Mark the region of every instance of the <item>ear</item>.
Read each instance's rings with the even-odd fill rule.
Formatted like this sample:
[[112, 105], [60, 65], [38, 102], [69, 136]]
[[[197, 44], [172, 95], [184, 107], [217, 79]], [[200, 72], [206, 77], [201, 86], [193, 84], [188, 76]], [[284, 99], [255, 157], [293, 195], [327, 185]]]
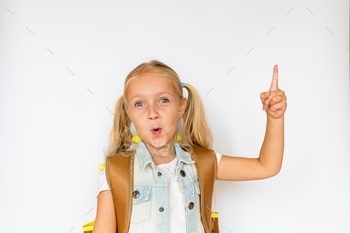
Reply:
[[187, 104], [187, 100], [184, 96], [180, 101], [179, 113], [179, 117], [180, 119], [183, 115], [185, 111]]

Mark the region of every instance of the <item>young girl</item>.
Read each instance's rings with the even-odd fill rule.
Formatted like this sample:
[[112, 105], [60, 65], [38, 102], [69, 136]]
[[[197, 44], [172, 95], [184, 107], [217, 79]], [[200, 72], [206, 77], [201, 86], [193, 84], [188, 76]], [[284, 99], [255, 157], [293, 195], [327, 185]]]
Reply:
[[[134, 188], [131, 218], [128, 228], [122, 231], [131, 233], [140, 232], [203, 232], [208, 231], [203, 225], [200, 208], [200, 186], [205, 184], [199, 183], [195, 163], [192, 156], [184, 149], [184, 145], [212, 149], [212, 136], [204, 116], [204, 112], [200, 98], [194, 87], [187, 83], [181, 82], [175, 71], [165, 64], [158, 61], [152, 61], [138, 66], [127, 76], [124, 85], [124, 92], [116, 104], [114, 123], [111, 133], [111, 142], [119, 152], [123, 150], [136, 151], [134, 157], [134, 166], [130, 170], [134, 177]], [[217, 160], [216, 179], [233, 181], [262, 179], [274, 176], [280, 171], [284, 147], [284, 114], [287, 106], [285, 93], [278, 88], [278, 68], [275, 64], [270, 90], [260, 94], [263, 109], [267, 115], [266, 133], [258, 158], [246, 158], [226, 155], [216, 154]], [[109, 187], [107, 181], [105, 173], [100, 177], [100, 192], [98, 196], [94, 233], [117, 233], [117, 219], [113, 198], [112, 191], [123, 192], [115, 187]], [[187, 100], [183, 94], [183, 87], [187, 90], [188, 96]], [[132, 127], [136, 128], [137, 134], [131, 132]], [[116, 151], [111, 150], [109, 156], [115, 155]], [[195, 198], [190, 203], [186, 202], [188, 198]], [[138, 203], [139, 197], [147, 197]]]

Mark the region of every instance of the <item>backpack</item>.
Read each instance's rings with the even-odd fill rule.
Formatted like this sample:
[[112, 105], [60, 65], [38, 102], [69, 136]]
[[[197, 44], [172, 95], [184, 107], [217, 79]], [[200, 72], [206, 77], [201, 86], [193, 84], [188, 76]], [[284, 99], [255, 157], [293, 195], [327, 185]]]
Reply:
[[[129, 229], [131, 216], [132, 207], [133, 175], [134, 155], [135, 151], [126, 151], [106, 158], [106, 177], [112, 193], [116, 217], [117, 233], [127, 233]], [[214, 185], [217, 169], [217, 159], [214, 151], [197, 146], [193, 146], [191, 151], [184, 149], [191, 154], [192, 158], [195, 162], [198, 177], [200, 185], [200, 201], [201, 217], [205, 232], [208, 233], [219, 233], [218, 218], [218, 213], [211, 210]], [[120, 192], [121, 189], [125, 192]]]

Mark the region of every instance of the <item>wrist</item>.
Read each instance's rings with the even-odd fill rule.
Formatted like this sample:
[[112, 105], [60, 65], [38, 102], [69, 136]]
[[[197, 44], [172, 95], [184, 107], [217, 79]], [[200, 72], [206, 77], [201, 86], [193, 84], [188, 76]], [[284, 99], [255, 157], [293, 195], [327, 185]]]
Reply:
[[272, 116], [268, 114], [267, 115], [267, 121], [277, 123], [284, 123], [284, 116], [277, 117], [277, 118]]

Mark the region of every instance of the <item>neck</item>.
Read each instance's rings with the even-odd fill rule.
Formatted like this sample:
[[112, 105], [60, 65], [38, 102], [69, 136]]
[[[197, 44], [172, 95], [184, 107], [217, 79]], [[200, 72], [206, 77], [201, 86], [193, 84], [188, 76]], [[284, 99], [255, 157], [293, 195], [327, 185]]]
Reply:
[[146, 145], [146, 146], [150, 153], [152, 157], [154, 163], [157, 165], [170, 162], [171, 161], [175, 158], [176, 154], [175, 149], [174, 142], [170, 142], [170, 143], [158, 148], [153, 147], [149, 145]]

